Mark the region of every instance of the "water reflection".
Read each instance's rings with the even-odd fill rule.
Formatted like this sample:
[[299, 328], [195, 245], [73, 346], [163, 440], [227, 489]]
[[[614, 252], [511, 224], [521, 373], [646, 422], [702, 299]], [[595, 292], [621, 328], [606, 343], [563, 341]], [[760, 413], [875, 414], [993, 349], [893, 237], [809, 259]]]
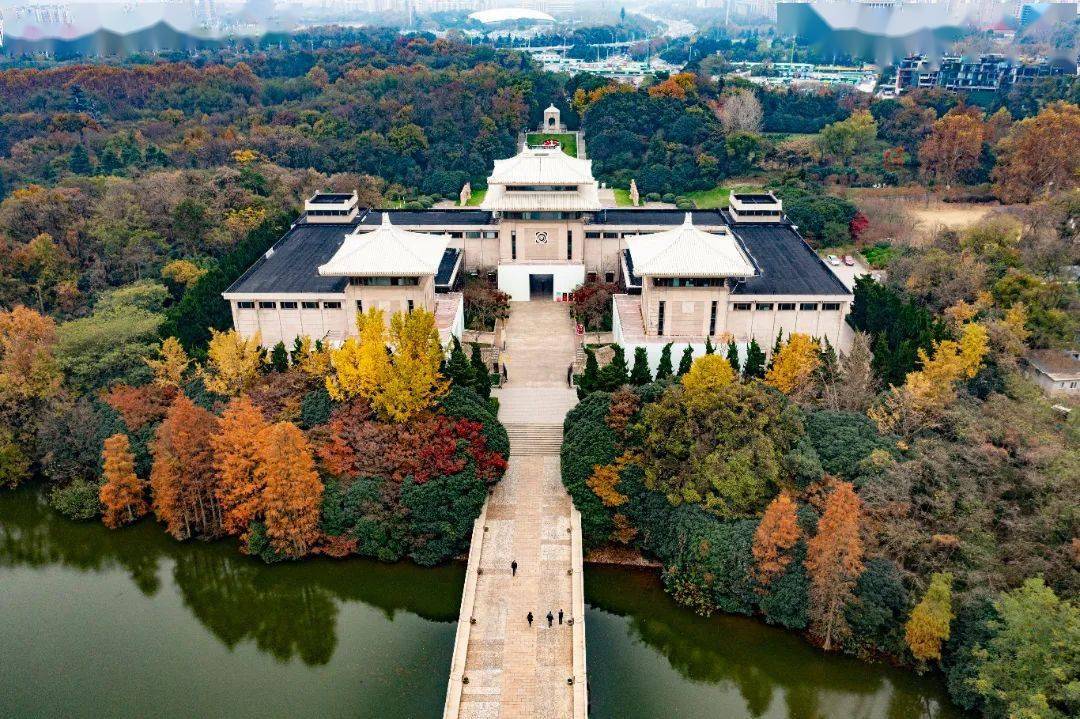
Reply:
[[30, 489], [0, 495], [0, 568], [58, 567], [97, 573], [121, 569], [144, 596], [152, 597], [162, 589], [162, 572], [171, 569], [171, 578], [186, 609], [223, 644], [231, 649], [250, 641], [261, 651], [284, 663], [298, 657], [307, 666], [326, 665], [335, 654], [339, 608], [343, 602], [360, 602], [379, 609], [386, 621], [403, 611], [434, 622], [456, 622], [464, 570], [459, 565], [427, 570], [409, 565], [388, 565], [360, 560], [314, 560], [301, 563], [269, 566], [240, 554], [232, 542], [178, 544], [150, 521], [123, 530], [111, 531], [96, 524], [73, 523], [51, 509]]
[[590, 566], [585, 573], [585, 594], [590, 607], [587, 630], [590, 681], [594, 716], [647, 717], [661, 710], [665, 694], [669, 700], [665, 713], [670, 716], [699, 716], [700, 707], [712, 707], [707, 716], [792, 717], [809, 719], [842, 716], [882, 719], [959, 716], [947, 702], [939, 683], [881, 665], [868, 665], [850, 658], [820, 653], [793, 634], [743, 617], [717, 616], [707, 620], [675, 605], [664, 593], [654, 573]]

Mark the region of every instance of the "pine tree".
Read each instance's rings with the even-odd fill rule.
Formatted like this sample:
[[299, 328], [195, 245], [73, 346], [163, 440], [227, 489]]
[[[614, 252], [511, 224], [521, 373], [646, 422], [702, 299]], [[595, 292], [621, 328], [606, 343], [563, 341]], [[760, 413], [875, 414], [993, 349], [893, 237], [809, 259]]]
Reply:
[[766, 360], [765, 356], [755, 339], [751, 338], [750, 342], [747, 349], [747, 356], [744, 371], [744, 375], [747, 379], [760, 378], [764, 378]]
[[773, 579], [782, 574], [792, 559], [791, 551], [802, 534], [798, 524], [796, 504], [787, 492], [781, 492], [768, 506], [755, 533], [752, 551], [756, 564], [755, 578], [763, 586], [768, 585]]
[[483, 360], [481, 349], [479, 343], [472, 343], [470, 363], [473, 373], [473, 387], [481, 397], [486, 399], [490, 397], [491, 389], [491, 378], [489, 369]]
[[470, 361], [466, 356], [456, 335], [453, 339], [453, 344], [449, 359], [446, 363], [445, 374], [452, 384], [465, 387], [473, 387], [475, 383], [475, 374]]
[[306, 555], [320, 535], [319, 521], [324, 487], [319, 478], [310, 444], [302, 432], [290, 422], [281, 422], [272, 426], [262, 433], [260, 443], [260, 459], [255, 476], [264, 489], [262, 494], [263, 518], [271, 546], [278, 554], [296, 558]]
[[613, 392], [629, 382], [629, 376], [624, 349], [616, 343], [613, 347], [614, 354], [611, 361], [600, 370], [598, 377], [598, 388], [604, 391]]
[[215, 431], [217, 420], [210, 412], [196, 405], [182, 393], [176, 397], [158, 428], [151, 446], [153, 461], [150, 480], [153, 497], [153, 508], [158, 520], [164, 522], [169, 533], [177, 539], [186, 539], [194, 536], [217, 537], [222, 533], [221, 509], [215, 492], [216, 476], [212, 464], [213, 453], [210, 437]]
[[822, 383], [830, 383], [836, 380], [839, 370], [839, 363], [837, 353], [826, 336], [821, 342], [819, 354], [819, 363], [817, 371], [817, 376]]
[[711, 338], [706, 336], [705, 350], [705, 354], [708, 355], [714, 354], [716, 348], [711, 342]]
[[768, 363], [767, 369], [772, 369], [774, 363], [784, 345], [782, 337], [783, 332], [782, 327], [778, 332]]
[[673, 367], [671, 355], [672, 351], [672, 343], [666, 343], [663, 348], [655, 377], [656, 381], [671, 380], [673, 373]]
[[693, 363], [693, 348], [688, 344], [684, 350], [681, 357], [677, 372], [677, 377], [683, 377], [690, 369]]
[[584, 371], [578, 380], [578, 388], [577, 392], [580, 400], [590, 393], [598, 389], [599, 376], [599, 367], [593, 350], [585, 348], [586, 360]]
[[635, 348], [633, 366], [630, 375], [630, 384], [637, 386], [641, 386], [647, 384], [652, 381], [651, 373], [648, 362], [647, 352], [644, 347], [640, 346]]
[[273, 348], [270, 354], [270, 365], [273, 371], [278, 372], [287, 372], [289, 368], [288, 352], [284, 343], [280, 340]]
[[841, 639], [849, 632], [843, 611], [854, 595], [855, 584], [863, 568], [863, 546], [860, 535], [861, 503], [851, 483], [839, 482], [827, 498], [824, 511], [818, 525], [817, 533], [807, 544], [806, 568], [810, 578], [811, 621], [814, 632], [823, 639], [823, 649], [831, 651], [834, 638]]
[[924, 597], [913, 610], [905, 627], [905, 640], [914, 657], [921, 662], [933, 659], [941, 659], [942, 643], [950, 638], [950, 623], [954, 617], [952, 610], [952, 575], [948, 573], [934, 573], [931, 577], [931, 582]]
[[69, 161], [69, 168], [72, 173], [79, 175], [92, 175], [94, 170], [88, 153], [84, 145], [78, 144], [73, 149]]
[[105, 440], [102, 454], [103, 464], [103, 482], [98, 495], [103, 506], [103, 522], [107, 527], [114, 528], [133, 522], [147, 513], [148, 507], [145, 497], [145, 483], [137, 477], [134, 467], [134, 456], [131, 450], [129, 438], [126, 434], [116, 434]]
[[740, 372], [740, 366], [738, 348], [734, 340], [730, 340], [727, 345], [726, 357], [737, 377]]
[[221, 416], [217, 431], [210, 439], [214, 451], [213, 466], [217, 476], [216, 495], [222, 507], [223, 529], [230, 534], [240, 534], [246, 532], [250, 523], [258, 517], [263, 487], [256, 481], [256, 470], [259, 460], [260, 437], [269, 425], [259, 410], [245, 395], [230, 401]]

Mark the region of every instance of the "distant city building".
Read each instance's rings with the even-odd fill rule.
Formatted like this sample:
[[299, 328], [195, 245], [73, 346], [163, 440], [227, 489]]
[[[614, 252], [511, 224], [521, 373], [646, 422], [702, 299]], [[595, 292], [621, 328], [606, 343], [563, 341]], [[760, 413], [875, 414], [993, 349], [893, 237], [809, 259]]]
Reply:
[[846, 85], [867, 93], [874, 91], [879, 76], [878, 70], [868, 67], [863, 68], [816, 65], [808, 63], [794, 63], [780, 62], [770, 63], [745, 61], [730, 63], [734, 69], [729, 75], [737, 76], [759, 85], [778, 87], [823, 85]]
[[938, 68], [933, 68], [929, 60], [922, 54], [914, 54], [903, 58], [897, 66], [894, 84], [896, 95], [912, 89], [937, 87], [962, 92], [1004, 92], [1014, 85], [1021, 85], [1043, 78], [1076, 73], [1076, 68], [1060, 64], [1050, 63], [1044, 59], [1023, 63], [998, 54], [990, 54], [971, 59], [955, 56], [947, 56], [943, 58]]

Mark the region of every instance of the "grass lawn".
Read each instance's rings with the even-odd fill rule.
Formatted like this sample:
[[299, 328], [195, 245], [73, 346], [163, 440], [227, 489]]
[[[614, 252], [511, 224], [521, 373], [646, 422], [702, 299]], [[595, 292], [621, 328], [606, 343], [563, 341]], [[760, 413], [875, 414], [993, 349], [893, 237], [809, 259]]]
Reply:
[[730, 192], [730, 188], [717, 187], [710, 190], [706, 190], [690, 192], [685, 194], [686, 197], [694, 202], [697, 208], [702, 209], [709, 209], [724, 208], [728, 206]]
[[487, 190], [486, 189], [481, 189], [473, 190], [470, 198], [466, 206], [479, 206], [483, 201]]
[[539, 145], [548, 140], [555, 140], [561, 143], [561, 146], [564, 152], [572, 157], [577, 157], [577, 153], [576, 134], [570, 133], [528, 133], [526, 136], [526, 142], [530, 147]]
[[615, 196], [616, 205], [622, 207], [624, 206], [628, 207], [632, 207], [633, 203], [628, 189], [618, 188], [613, 188], [614, 198]]

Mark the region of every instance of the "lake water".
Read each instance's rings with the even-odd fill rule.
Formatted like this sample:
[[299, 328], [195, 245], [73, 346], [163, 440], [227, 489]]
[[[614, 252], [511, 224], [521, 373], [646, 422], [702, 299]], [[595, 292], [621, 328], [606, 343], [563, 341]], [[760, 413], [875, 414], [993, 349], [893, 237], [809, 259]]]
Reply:
[[[47, 507], [34, 491], [0, 493], [0, 687], [0, 717], [164, 717], [438, 717], [441, 713], [464, 573], [462, 565], [430, 569], [357, 560], [318, 560], [271, 566], [239, 555], [233, 542], [178, 544], [151, 520], [120, 531], [71, 522]], [[815, 651], [794, 635], [743, 618], [702, 619], [672, 604], [652, 574], [588, 566], [586, 571], [587, 645], [593, 717], [857, 717], [891, 719], [924, 716], [951, 717], [940, 682]]]

